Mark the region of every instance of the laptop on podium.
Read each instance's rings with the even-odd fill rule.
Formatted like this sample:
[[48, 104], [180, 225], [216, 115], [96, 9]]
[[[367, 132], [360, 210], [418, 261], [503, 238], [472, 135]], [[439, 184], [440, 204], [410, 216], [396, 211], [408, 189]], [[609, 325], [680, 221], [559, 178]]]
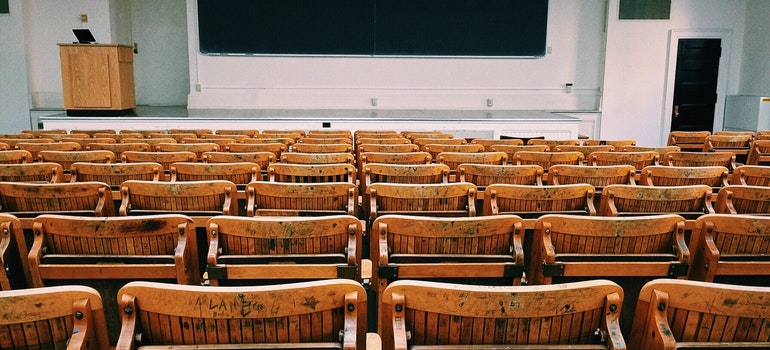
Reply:
[[93, 35], [89, 29], [74, 29], [72, 30], [78, 40], [77, 43], [84, 44], [91, 44], [96, 43], [96, 40]]

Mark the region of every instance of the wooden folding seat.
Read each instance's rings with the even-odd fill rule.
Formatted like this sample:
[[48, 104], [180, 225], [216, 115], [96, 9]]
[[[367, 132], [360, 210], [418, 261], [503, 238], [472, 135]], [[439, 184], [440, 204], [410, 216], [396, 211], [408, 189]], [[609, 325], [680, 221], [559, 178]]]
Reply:
[[100, 134], [113, 134], [114, 136], [118, 132], [114, 129], [94, 129], [84, 130], [78, 129], [74, 129], [69, 132], [72, 134], [79, 133], [83, 133], [88, 135], [92, 138], [96, 136], [93, 135]]
[[[255, 129], [219, 129], [215, 131], [215, 135], [236, 136], [242, 135], [246, 136], [250, 138], [255, 135], [259, 134], [259, 130]], [[209, 137], [212, 135], [202, 135], [205, 137]]]
[[143, 135], [143, 137], [147, 137], [147, 135], [154, 134], [163, 134], [165, 130], [155, 129], [149, 129], [135, 130], [123, 129], [125, 130], [121, 130], [117, 133], [122, 134], [138, 134], [136, 133]]
[[636, 146], [636, 140], [606, 140], [592, 139], [588, 139], [583, 141], [583, 146], [587, 146], [610, 145], [614, 147], [619, 150], [624, 147], [631, 146]]
[[274, 154], [276, 160], [280, 160], [282, 154], [288, 150], [288, 146], [282, 143], [248, 144], [250, 143], [232, 143], [225, 146], [225, 151], [233, 153], [263, 152], [270, 152]]
[[148, 282], [130, 282], [118, 292], [118, 302], [122, 320], [121, 332], [115, 350], [170, 348], [181, 349], [342, 349], [366, 349], [366, 316], [367, 300], [366, 292], [359, 282], [343, 279], [327, 280], [262, 286], [232, 287], [183, 286]]
[[347, 215], [356, 216], [358, 209], [358, 193], [356, 184], [338, 182], [334, 183], [295, 183], [261, 182], [250, 183], [246, 189], [247, 201], [247, 216], [311, 216], [334, 215]]
[[64, 177], [63, 168], [60, 164], [51, 162], [40, 162], [36, 163], [12, 164], [0, 164], [0, 181], [15, 182], [48, 183], [59, 183], [64, 182]]
[[563, 145], [572, 145], [577, 146], [581, 145], [581, 141], [576, 139], [564, 140], [557, 140], [535, 139], [531, 139], [527, 141], [527, 145], [545, 145], [549, 146], [551, 151], [555, 150], [556, 146]]
[[117, 163], [113, 164], [87, 163], [74, 163], [71, 167], [71, 182], [103, 182], [110, 186], [112, 190], [118, 191], [120, 186], [124, 181], [131, 180], [159, 181], [164, 172], [164, 168], [161, 164], [152, 162], [135, 162], [133, 163]]
[[435, 159], [437, 163], [444, 164], [449, 166], [451, 175], [455, 173], [458, 166], [462, 164], [478, 164], [501, 165], [505, 165], [508, 161], [506, 152], [489, 152], [473, 153], [451, 152], [440, 152]]
[[65, 173], [69, 173], [71, 165], [77, 162], [100, 163], [115, 163], [115, 155], [113, 152], [105, 150], [96, 150], [92, 151], [40, 151], [38, 154], [38, 162], [52, 162], [60, 164], [63, 168]]
[[404, 136], [394, 130], [356, 130], [353, 132], [354, 138], [360, 138], [358, 137], [365, 138], [371, 136], [378, 138], [384, 138], [393, 137], [400, 138]]
[[149, 144], [143, 142], [141, 143], [117, 143], [113, 144], [107, 143], [92, 143], [88, 145], [86, 150], [107, 150], [112, 151], [115, 155], [116, 159], [124, 160], [122, 156], [124, 152], [150, 152], [152, 148]]
[[526, 145], [518, 146], [514, 145], [494, 144], [489, 147], [491, 152], [503, 152], [507, 153], [509, 162], [515, 162], [514, 154], [521, 151], [544, 152], [550, 151], [550, 147], [546, 145]]
[[418, 138], [423, 138], [444, 139], [450, 139], [454, 138], [454, 135], [446, 133], [439, 131], [401, 131], [401, 135], [413, 141]]
[[170, 170], [171, 182], [203, 181], [210, 180], [225, 180], [234, 183], [240, 188], [244, 188], [248, 183], [262, 180], [262, 172], [260, 168], [257, 164], [248, 162], [232, 163], [208, 163], [186, 162], [178, 162], [172, 164]]
[[611, 145], [584, 145], [580, 146], [568, 145], [560, 145], [555, 147], [554, 152], [581, 152], [584, 156], [584, 160], [590, 160], [589, 155], [594, 152], [611, 152], [615, 151], [615, 147]]
[[653, 151], [658, 153], [662, 158], [666, 154], [670, 152], [678, 152], [682, 149], [678, 146], [624, 146], [615, 150], [615, 151], [628, 152], [640, 152]]
[[157, 152], [183, 152], [181, 151], [191, 152], [195, 153], [196, 157], [196, 161], [201, 158], [203, 152], [219, 151], [219, 145], [214, 143], [209, 143], [204, 142], [200, 143], [161, 143], [156, 146]]
[[0, 142], [8, 145], [9, 149], [20, 149], [16, 146], [20, 143], [52, 143], [55, 141], [49, 138], [41, 139], [37, 138], [33, 139], [21, 138], [0, 138]]
[[476, 216], [475, 198], [477, 190], [475, 184], [458, 182], [446, 184], [410, 184], [374, 183], [368, 186], [366, 196], [370, 202], [363, 204], [369, 223], [373, 223], [380, 216], [391, 214], [455, 217], [471, 217]]
[[129, 180], [121, 183], [121, 204], [119, 210], [121, 216], [154, 214], [163, 213], [174, 213], [197, 216], [238, 215], [236, 192], [238, 188], [231, 181], [219, 180], [196, 181], [182, 182], [162, 182], [135, 180]]
[[669, 152], [663, 157], [664, 165], [673, 166], [693, 167], [696, 166], [723, 166], [727, 168], [731, 171], [735, 169], [737, 166], [735, 162], [736, 158], [735, 154], [730, 152]]
[[749, 152], [747, 156], [746, 165], [770, 165], [770, 138], [765, 140], [756, 140], [752, 142]]
[[659, 164], [659, 153], [652, 151], [648, 151], [646, 152], [594, 152], [590, 154], [587, 163], [594, 166], [625, 165], [633, 165], [638, 172], [645, 167], [657, 165]]
[[756, 133], [755, 141], [758, 140], [766, 140], [770, 139], [770, 130], [758, 130]]
[[231, 138], [186, 138], [181, 140], [180, 144], [197, 144], [210, 143], [218, 145], [221, 150], [224, 150], [227, 145], [233, 143], [238, 143], [237, 139]]
[[628, 216], [652, 214], [678, 214], [689, 220], [704, 214], [714, 214], [714, 209], [711, 203], [712, 191], [711, 187], [704, 185], [678, 186], [654, 186], [608, 185], [602, 191], [599, 213], [603, 216]]
[[116, 140], [113, 138], [100, 138], [63, 138], [57, 142], [68, 142], [75, 143], [79, 144], [81, 149], [85, 150], [90, 143], [116, 143]]
[[554, 165], [549, 170], [547, 184], [552, 185], [579, 184], [583, 183], [594, 186], [598, 194], [604, 186], [612, 184], [621, 184], [636, 185], [635, 176], [636, 170], [633, 166], [629, 165], [595, 166], [561, 165]]
[[685, 219], [677, 215], [660, 215], [629, 217], [583, 217], [571, 215], [546, 215], [539, 218], [535, 224], [532, 246], [532, 254], [527, 275], [529, 284], [548, 284], [581, 279], [589, 279], [613, 277], [654, 277], [685, 278], [688, 273], [690, 261], [690, 252], [685, 242]]
[[380, 318], [382, 329], [382, 344], [384, 349], [515, 349], [625, 349], [626, 345], [620, 330], [619, 321], [624, 295], [623, 288], [607, 280], [597, 280], [542, 286], [479, 286], [421, 281], [396, 281], [387, 287], [381, 298], [383, 312]]
[[159, 134], [155, 133], [151, 133], [153, 134], [149, 134], [145, 135], [145, 138], [150, 138], [148, 139], [157, 138], [173, 138], [177, 143], [181, 143], [181, 140], [187, 138], [195, 138], [199, 137], [196, 134], [192, 133], [181, 133], [171, 134], [161, 133]]
[[63, 129], [42, 129], [38, 130], [22, 130], [21, 133], [24, 133], [31, 134], [37, 138], [37, 137], [44, 136], [50, 134], [68, 134], [67, 130]]
[[27, 245], [23, 230], [21, 221], [13, 215], [0, 213], [0, 241], [0, 262], [3, 268], [0, 268], [0, 291], [26, 288], [31, 286], [31, 277], [29, 273], [28, 257], [28, 252]]
[[515, 214], [525, 218], [535, 218], [545, 214], [556, 213], [579, 215], [596, 215], [596, 210], [594, 206], [594, 186], [587, 184], [553, 185], [545, 186], [535, 186], [504, 184], [493, 184], [486, 187], [483, 205], [483, 215]]
[[699, 185], [706, 185], [716, 189], [728, 185], [728, 169], [720, 166], [706, 167], [683, 167], [661, 166], [649, 166], [642, 169], [640, 177], [639, 185], [646, 186], [676, 186]]
[[[380, 152], [381, 148], [373, 147], [377, 145], [363, 145], [359, 150], [357, 163], [358, 167], [359, 180], [360, 184], [366, 184], [365, 169], [366, 165], [375, 163], [386, 164], [398, 164], [409, 165], [432, 164], [432, 156], [427, 152], [419, 152], [419, 147], [416, 145], [396, 145], [399, 146], [410, 147], [411, 151], [402, 152], [394, 151], [391, 149], [385, 150], [388, 152]], [[365, 194], [365, 192], [362, 187], [362, 193]], [[371, 151], [373, 149], [376, 151]]]
[[298, 143], [292, 146], [292, 152], [303, 153], [353, 153], [353, 145], [345, 143], [323, 144]]
[[42, 143], [38, 143], [35, 142], [31, 143], [19, 143], [15, 145], [19, 149], [29, 151], [32, 155], [32, 159], [38, 159], [37, 154], [41, 151], [45, 150], [56, 151], [77, 151], [81, 150], [80, 144], [72, 142], [64, 142]]
[[405, 138], [398, 137], [396, 138], [356, 138], [355, 143], [356, 147], [365, 144], [411, 144], [411, 141]]
[[554, 165], [564, 164], [569, 165], [582, 165], [584, 161], [583, 153], [579, 152], [541, 152], [519, 151], [514, 154], [514, 158], [510, 161], [516, 165], [540, 165], [547, 173], [547, 169]]
[[460, 138], [456, 139], [452, 138], [416, 138], [412, 139], [412, 143], [419, 146], [421, 151], [426, 151], [424, 147], [429, 144], [460, 145], [464, 145], [468, 142], [464, 139]]
[[310, 138], [322, 138], [329, 137], [333, 138], [342, 137], [353, 139], [353, 133], [349, 130], [340, 130], [336, 129], [336, 130], [325, 129], [323, 130], [308, 130], [305, 137]]
[[713, 133], [713, 135], [730, 136], [751, 136], [753, 139], [756, 135], [756, 133], [752, 131], [727, 131], [721, 130], [723, 131], [717, 131]]
[[4, 150], [0, 152], [0, 164], [13, 164], [32, 163], [33, 161], [32, 155], [29, 151], [21, 150]]
[[760, 186], [754, 186], [731, 185], [720, 188], [714, 208], [716, 213], [725, 214], [749, 214], [766, 215], [770, 214], [770, 187]]
[[770, 323], [770, 310], [767, 306], [767, 301], [770, 297], [770, 288], [753, 287], [682, 280], [658, 279], [647, 283], [640, 291], [635, 311], [631, 334], [628, 340], [629, 348], [642, 350], [671, 349], [765, 349], [770, 348], [770, 338], [767, 331]]
[[543, 184], [542, 178], [543, 172], [542, 167], [535, 165], [521, 165], [523, 166], [510, 165], [472, 164], [464, 163], [457, 167], [458, 182], [470, 182], [477, 186], [479, 191], [483, 191], [488, 186], [494, 184], [512, 184], [542, 186]]
[[199, 137], [205, 135], [210, 135], [214, 132], [210, 129], [169, 129], [167, 134], [193, 134], [197, 136], [195, 137]]
[[250, 138], [250, 136], [246, 134], [222, 134], [217, 133], [213, 134], [208, 134], [200, 135], [200, 137], [196, 140], [199, 140], [198, 142], [202, 142], [200, 140], [213, 140], [232, 139], [236, 141], [237, 143], [237, 141]]
[[473, 139], [470, 144], [477, 144], [481, 145], [485, 147], [485, 151], [491, 151], [491, 145], [505, 145], [520, 146], [524, 145], [523, 140], [519, 139], [507, 139], [503, 140], [497, 139]]
[[357, 153], [360, 158], [363, 153], [375, 152], [376, 153], [412, 153], [419, 152], [419, 146], [412, 144], [360, 144], [357, 149]]
[[148, 138], [144, 139], [138, 138], [125, 138], [121, 140], [121, 143], [145, 143], [150, 145], [150, 151], [157, 151], [158, 144], [163, 143], [177, 143], [177, 140], [173, 138]]
[[712, 135], [707, 137], [702, 150], [704, 152], [727, 152], [734, 153], [738, 158], [738, 162], [746, 162], [750, 150], [751, 144], [753, 140], [753, 136], [749, 135], [737, 135], [733, 136], [729, 135]]
[[205, 163], [221, 163], [244, 162], [249, 162], [257, 164], [260, 169], [267, 169], [270, 163], [275, 163], [277, 160], [274, 153], [270, 152], [203, 152], [201, 160]]
[[766, 166], [748, 165], [744, 165], [735, 169], [732, 174], [731, 180], [731, 184], [736, 185], [767, 186], [770, 186], [770, 167]]
[[211, 285], [237, 284], [239, 280], [251, 284], [267, 281], [292, 281], [322, 279], [345, 278], [361, 281], [360, 271], [361, 267], [363, 225], [356, 217], [344, 215], [336, 215], [313, 218], [261, 217], [218, 217], [210, 219], [206, 225], [208, 232], [208, 259], [207, 274]]
[[377, 218], [372, 227], [374, 244], [370, 244], [370, 254], [377, 270], [373, 272], [373, 284], [377, 291], [377, 295], [382, 295], [388, 284], [400, 279], [453, 281], [461, 283], [508, 285], [520, 285], [524, 270], [524, 254], [523, 247], [524, 233], [522, 219], [512, 215], [507, 215], [465, 218], [422, 217], [402, 215], [387, 215]]
[[352, 138], [342, 137], [315, 137], [309, 136], [304, 138], [300, 138], [297, 142], [297, 144], [348, 144], [352, 145], [353, 143]]
[[170, 172], [171, 164], [179, 162], [196, 162], [198, 158], [195, 153], [189, 151], [169, 152], [145, 152], [125, 151], [123, 154], [121, 159], [123, 163], [135, 163], [139, 162], [143, 163], [150, 162], [162, 165], [163, 169]]
[[281, 138], [252, 138], [242, 139], [237, 143], [246, 144], [276, 144], [274, 143], [282, 144], [288, 150], [292, 145], [296, 143], [296, 139], [285, 137]]
[[305, 135], [304, 131], [299, 130], [295, 131], [279, 131], [267, 132], [271, 130], [264, 130], [263, 133], [252, 136], [252, 139], [273, 138], [289, 138], [296, 142], [300, 138], [304, 137]]
[[355, 157], [350, 153], [346, 152], [340, 153], [308, 153], [286, 152], [281, 155], [281, 163], [294, 164], [355, 164]]
[[10, 134], [0, 134], [0, 138], [21, 139], [31, 139], [35, 138], [35, 136], [31, 134], [27, 133], [11, 133], [13, 134], [8, 133]]
[[145, 137], [141, 133], [131, 132], [122, 132], [117, 134], [99, 133], [95, 133], [91, 138], [111, 138], [117, 142], [115, 143], [119, 143], [126, 139], [142, 139]]
[[710, 282], [715, 282], [715, 277], [720, 276], [750, 278], [754, 280], [766, 279], [770, 274], [770, 261], [768, 257], [770, 249], [770, 217], [764, 216], [738, 215], [715, 215], [705, 215], [696, 220], [690, 242], [693, 258], [693, 268], [690, 275], [690, 279]]
[[426, 144], [423, 150], [431, 154], [434, 159], [438, 159], [438, 154], [443, 152], [466, 153], [475, 153], [484, 152], [485, 149], [483, 145], [473, 144], [452, 145], [444, 144]]
[[711, 135], [711, 131], [673, 131], [669, 133], [667, 146], [676, 146], [680, 147], [682, 151], [693, 151], [698, 152], [702, 151], [706, 137]]
[[3, 211], [21, 218], [35, 217], [40, 214], [47, 213], [54, 213], [87, 216], [115, 216], [115, 208], [111, 190], [107, 184], [99, 182], [57, 183], [36, 184], [32, 183], [0, 182], [0, 207]]
[[100, 295], [96, 290], [83, 286], [59, 286], [0, 292], [0, 309], [4, 313], [0, 320], [0, 348], [5, 349], [110, 349], [103, 303]]
[[167, 214], [136, 217], [91, 218], [54, 215], [40, 215], [33, 222], [34, 241], [30, 250], [29, 263], [33, 287], [41, 287], [53, 281], [74, 280], [167, 280], [182, 284], [200, 284], [195, 230], [191, 218], [182, 215]]
[[268, 166], [267, 171], [269, 182], [309, 183], [332, 182], [344, 182], [356, 184], [357, 176], [356, 167], [351, 164], [284, 164], [276, 163]]
[[[45, 139], [50, 139], [54, 141], [54, 143], [62, 142], [67, 140], [76, 139], [88, 139], [90, 138], [89, 134], [81, 133], [74, 133], [70, 134], [49, 134], [45, 135]], [[33, 140], [29, 142], [34, 142], [34, 140]]]

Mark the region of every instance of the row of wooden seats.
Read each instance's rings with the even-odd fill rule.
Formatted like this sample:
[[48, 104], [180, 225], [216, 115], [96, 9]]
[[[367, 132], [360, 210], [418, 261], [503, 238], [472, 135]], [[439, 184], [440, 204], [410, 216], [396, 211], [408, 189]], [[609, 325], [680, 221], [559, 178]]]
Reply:
[[[770, 289], [663, 279], [648, 282], [640, 293], [628, 342], [618, 330], [624, 295], [623, 289], [611, 281], [599, 280], [555, 286], [523, 287], [489, 287], [413, 281], [397, 282], [387, 288], [382, 303], [386, 312], [379, 318], [383, 326], [381, 349], [418, 349], [424, 346], [441, 349], [467, 348], [496, 349], [523, 346], [540, 349], [573, 348], [609, 349], [730, 348], [767, 348], [770, 340], [765, 329], [770, 321], [767, 305]], [[122, 320], [121, 333], [115, 349], [194, 348], [308, 348], [377, 349], [367, 346], [365, 292], [358, 284], [342, 279], [265, 287], [215, 288], [170, 285], [146, 282], [132, 282], [121, 289], [117, 296]], [[105, 313], [101, 296], [88, 287], [66, 286], [0, 293], [0, 303], [8, 314], [0, 322], [0, 329], [6, 329], [9, 336], [0, 343], [3, 348], [48, 347], [75, 349], [110, 348], [104, 323]]]

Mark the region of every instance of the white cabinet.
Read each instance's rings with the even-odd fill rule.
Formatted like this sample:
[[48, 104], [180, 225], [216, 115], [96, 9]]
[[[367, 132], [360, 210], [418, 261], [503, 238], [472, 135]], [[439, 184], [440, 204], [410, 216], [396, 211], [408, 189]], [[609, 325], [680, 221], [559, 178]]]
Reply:
[[727, 131], [747, 131], [770, 130], [770, 97], [746, 95], [734, 95], [727, 96], [723, 129]]

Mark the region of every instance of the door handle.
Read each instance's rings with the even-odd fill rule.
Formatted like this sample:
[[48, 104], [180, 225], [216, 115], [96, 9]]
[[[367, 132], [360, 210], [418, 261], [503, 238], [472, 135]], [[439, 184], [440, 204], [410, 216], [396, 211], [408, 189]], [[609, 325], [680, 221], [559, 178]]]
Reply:
[[675, 106], [674, 107], [674, 116], [675, 118], [679, 116], [679, 106], [677, 105]]

